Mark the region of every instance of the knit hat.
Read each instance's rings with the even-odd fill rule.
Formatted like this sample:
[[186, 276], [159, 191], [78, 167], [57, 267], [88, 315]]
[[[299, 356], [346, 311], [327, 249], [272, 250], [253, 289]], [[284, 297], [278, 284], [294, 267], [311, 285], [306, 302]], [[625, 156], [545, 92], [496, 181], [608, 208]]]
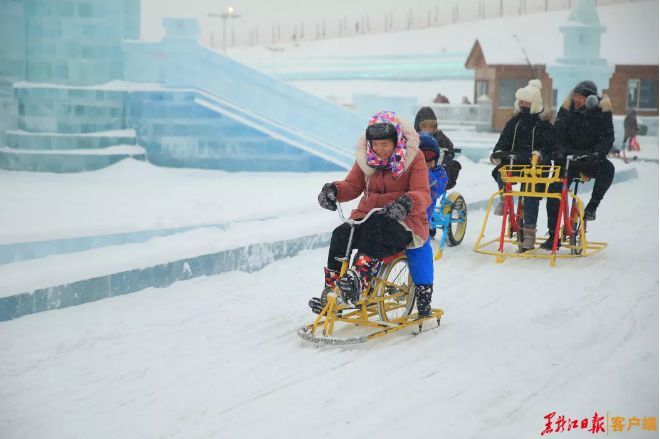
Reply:
[[418, 112], [415, 118], [414, 123], [414, 127], [415, 131], [420, 132], [420, 122], [427, 120], [432, 120], [437, 122], [437, 118], [433, 110], [429, 107], [422, 107]]
[[589, 80], [585, 80], [577, 84], [574, 89], [574, 93], [585, 97], [589, 97], [591, 95], [597, 95], [598, 90], [597, 86], [594, 82]]
[[426, 132], [422, 132], [419, 134], [420, 142], [419, 147], [422, 151], [424, 155], [426, 161], [434, 159], [438, 159], [440, 154], [440, 149], [438, 143], [434, 137], [430, 134]]
[[543, 110], [543, 106], [541, 93], [542, 85], [541, 81], [537, 79], [533, 79], [529, 81], [528, 85], [517, 90], [515, 94], [516, 102], [515, 100], [514, 106], [518, 111], [520, 110], [519, 101], [525, 101], [531, 103], [530, 113], [535, 114], [541, 113]]

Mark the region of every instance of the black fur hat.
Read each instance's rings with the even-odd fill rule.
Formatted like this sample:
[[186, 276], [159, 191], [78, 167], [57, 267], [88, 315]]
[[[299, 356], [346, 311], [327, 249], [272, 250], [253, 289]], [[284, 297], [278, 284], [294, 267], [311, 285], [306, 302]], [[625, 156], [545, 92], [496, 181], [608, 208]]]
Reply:
[[597, 95], [598, 90], [597, 86], [594, 82], [589, 80], [585, 80], [577, 84], [574, 88], [574, 93], [578, 94], [585, 97], [589, 97], [591, 95]]

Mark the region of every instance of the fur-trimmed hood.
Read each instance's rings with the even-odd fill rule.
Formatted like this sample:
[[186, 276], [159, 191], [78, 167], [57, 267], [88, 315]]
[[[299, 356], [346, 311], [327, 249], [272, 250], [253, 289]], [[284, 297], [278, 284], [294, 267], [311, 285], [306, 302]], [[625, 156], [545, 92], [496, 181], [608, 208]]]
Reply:
[[[406, 119], [399, 117], [399, 123], [403, 132], [403, 134], [407, 140], [407, 145], [404, 160], [404, 172], [406, 171], [419, 151], [419, 136], [410, 123]], [[357, 140], [356, 147], [356, 162], [367, 177], [373, 174], [377, 170], [367, 165], [367, 142], [366, 137], [364, 134]]]
[[[612, 112], [612, 105], [610, 99], [608, 95], [604, 94], [603, 96], [598, 98], [599, 102], [598, 108], [603, 112]], [[561, 107], [567, 111], [569, 111], [574, 108], [573, 101], [574, 93], [572, 90], [565, 98]]]
[[[551, 107], [548, 107], [544, 106], [541, 112], [535, 114], [538, 115], [539, 119], [543, 121], [549, 121], [551, 120], [553, 115], [553, 111]], [[513, 117], [517, 116], [520, 112], [520, 108], [519, 107], [515, 107], [513, 111]]]
[[418, 133], [420, 130], [420, 123], [425, 120], [433, 120], [437, 122], [437, 117], [431, 107], [426, 106], [419, 109], [415, 117], [414, 124], [414, 130]]

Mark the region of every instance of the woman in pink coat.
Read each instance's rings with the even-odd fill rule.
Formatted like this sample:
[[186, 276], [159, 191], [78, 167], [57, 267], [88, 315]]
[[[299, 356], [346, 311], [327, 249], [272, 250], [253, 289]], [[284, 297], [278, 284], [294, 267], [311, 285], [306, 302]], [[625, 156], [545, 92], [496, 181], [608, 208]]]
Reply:
[[325, 297], [336, 285], [341, 293], [341, 301], [353, 307], [359, 300], [361, 293], [369, 283], [381, 260], [408, 248], [422, 247], [428, 236], [429, 226], [426, 210], [431, 202], [427, 168], [424, 157], [418, 147], [420, 138], [411, 126], [396, 116], [394, 112], [384, 111], [376, 114], [371, 118], [364, 137], [358, 140], [355, 163], [344, 180], [325, 184], [318, 197], [319, 204], [325, 209], [337, 210], [337, 202], [346, 202], [362, 196], [358, 206], [351, 214], [350, 219], [362, 219], [372, 208], [385, 208], [381, 212], [374, 214], [364, 223], [355, 227], [352, 248], [359, 250], [354, 263], [343, 277], [339, 278], [341, 263], [334, 258], [344, 256], [350, 233], [350, 226], [345, 223], [333, 230], [325, 273], [325, 287], [320, 298], [312, 298], [309, 304], [316, 313], [320, 312], [325, 305]]

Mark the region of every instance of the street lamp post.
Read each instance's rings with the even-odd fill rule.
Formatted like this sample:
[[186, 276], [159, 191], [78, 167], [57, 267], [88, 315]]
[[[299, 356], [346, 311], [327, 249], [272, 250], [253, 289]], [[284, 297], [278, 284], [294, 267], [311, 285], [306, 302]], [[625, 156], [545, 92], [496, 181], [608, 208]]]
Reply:
[[222, 19], [222, 36], [223, 34], [222, 43], [222, 47], [223, 53], [226, 53], [226, 23], [227, 19], [233, 19], [240, 18], [240, 15], [235, 13], [233, 6], [228, 6], [225, 11], [219, 13], [212, 13], [208, 14], [209, 17], [218, 18]]

